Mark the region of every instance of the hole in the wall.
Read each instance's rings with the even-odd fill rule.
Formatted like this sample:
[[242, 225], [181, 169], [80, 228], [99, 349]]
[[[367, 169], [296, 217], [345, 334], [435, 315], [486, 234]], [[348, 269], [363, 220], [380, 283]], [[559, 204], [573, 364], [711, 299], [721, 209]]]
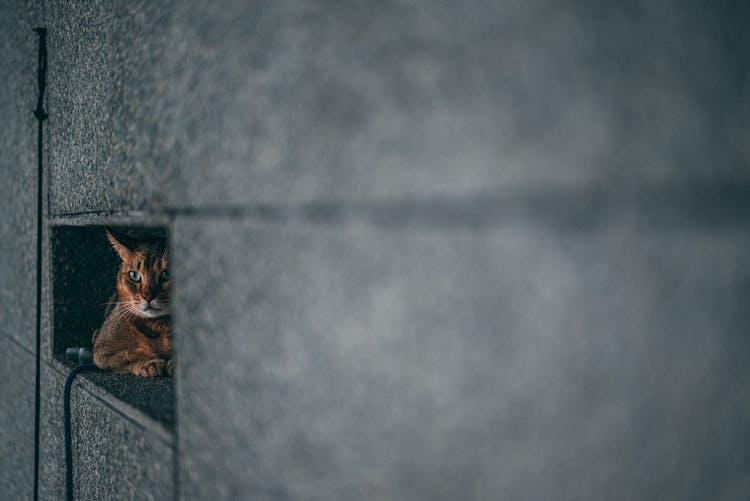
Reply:
[[[52, 228], [52, 273], [53, 319], [52, 346], [54, 358], [66, 364], [65, 350], [70, 347], [92, 345], [92, 334], [103, 322], [107, 303], [115, 290], [116, 275], [121, 261], [107, 239], [104, 226], [57, 226]], [[129, 374], [116, 374], [109, 372], [94, 372], [85, 376], [117, 398], [124, 401], [170, 428], [174, 422], [172, 378], [142, 378]], [[110, 226], [113, 230], [139, 241], [159, 239], [168, 242], [168, 233], [165, 227]]]

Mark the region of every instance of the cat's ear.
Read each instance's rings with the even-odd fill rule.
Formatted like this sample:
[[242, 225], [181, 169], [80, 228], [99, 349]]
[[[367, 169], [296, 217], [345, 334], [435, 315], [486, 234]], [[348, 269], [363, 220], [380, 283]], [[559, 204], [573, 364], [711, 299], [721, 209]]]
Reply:
[[129, 259], [134, 248], [133, 242], [128, 237], [114, 232], [110, 228], [105, 228], [105, 232], [109, 241], [120, 257], [124, 261]]

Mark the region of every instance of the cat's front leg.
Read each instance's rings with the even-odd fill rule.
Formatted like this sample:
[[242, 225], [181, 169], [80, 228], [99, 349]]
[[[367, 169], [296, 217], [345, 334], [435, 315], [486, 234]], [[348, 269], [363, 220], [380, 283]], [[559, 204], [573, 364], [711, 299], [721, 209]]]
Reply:
[[[157, 377], [165, 374], [167, 362], [161, 358], [154, 358], [136, 366], [134, 372], [141, 377]], [[171, 375], [171, 369], [169, 374]]]

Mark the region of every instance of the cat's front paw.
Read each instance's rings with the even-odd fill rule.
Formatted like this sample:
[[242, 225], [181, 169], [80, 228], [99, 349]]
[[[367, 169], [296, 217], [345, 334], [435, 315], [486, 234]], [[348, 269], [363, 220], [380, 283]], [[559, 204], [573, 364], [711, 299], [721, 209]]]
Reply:
[[144, 363], [137, 367], [136, 374], [142, 377], [155, 377], [163, 375], [165, 372], [166, 361], [160, 358], [156, 358]]
[[165, 371], [168, 376], [172, 376], [173, 374], [173, 360], [171, 359], [167, 360], [165, 366]]

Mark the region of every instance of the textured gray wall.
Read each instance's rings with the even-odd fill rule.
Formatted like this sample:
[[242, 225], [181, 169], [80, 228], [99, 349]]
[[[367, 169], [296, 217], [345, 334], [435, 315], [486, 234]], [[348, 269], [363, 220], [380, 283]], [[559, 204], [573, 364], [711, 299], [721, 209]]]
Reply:
[[[582, 234], [556, 234], [532, 228], [399, 228], [297, 226], [280, 228], [230, 221], [178, 221], [174, 237], [182, 280], [179, 298], [179, 418], [184, 497], [235, 499], [248, 491], [264, 499], [743, 499], [748, 493], [747, 426], [747, 337], [748, 235], [737, 232], [640, 232], [620, 227]], [[209, 301], [199, 291], [212, 290]]]
[[[673, 499], [746, 499], [750, 496], [748, 328], [750, 177], [748, 60], [750, 9], [740, 2], [616, 2], [406, 2], [244, 1], [155, 3], [50, 1], [15, 8], [15, 17], [41, 9], [50, 33], [48, 208], [53, 224], [137, 224], [168, 220], [172, 235], [175, 289], [178, 472], [173, 471], [169, 435], [131, 426], [138, 421], [104, 408], [95, 388], [79, 404], [87, 425], [115, 432], [99, 434], [102, 462], [83, 462], [84, 478], [109, 477], [119, 461], [137, 478], [120, 495], [166, 496], [160, 485], [177, 472], [183, 499]], [[31, 342], [33, 286], [12, 287], [33, 269], [34, 124], [23, 117], [34, 101], [32, 64], [1, 86], [3, 113], [17, 125], [2, 131], [2, 165], [27, 167], [3, 171], [3, 228], [2, 265], [3, 324], [19, 343]], [[61, 374], [50, 358], [50, 321], [46, 311], [43, 339], [43, 493], [61, 493], [57, 395]], [[3, 73], [34, 53], [34, 38], [24, 37], [5, 16]], [[26, 407], [0, 415], [14, 429]], [[139, 469], [139, 456], [158, 461], [157, 473]]]
[[0, 367], [0, 480], [0, 490], [7, 499], [30, 499], [33, 494], [34, 466], [35, 346], [35, 294], [36, 190], [36, 125], [32, 113], [35, 103], [35, 60], [30, 54], [36, 55], [36, 36], [32, 30], [39, 14], [32, 2], [0, 2], [0, 9], [0, 127], [0, 341], [3, 345]]
[[[173, 471], [172, 444], [170, 438], [155, 432], [138, 419], [129, 419], [111, 405], [102, 400], [100, 390], [93, 390], [92, 385], [85, 383], [87, 391], [81, 391], [81, 382], [72, 391], [71, 406], [73, 414], [72, 429], [75, 499], [140, 500], [165, 500], [173, 498]], [[42, 369], [41, 425], [39, 491], [39, 499], [50, 500], [64, 499], [65, 491], [64, 448], [62, 429], [63, 410], [62, 391], [66, 375], [45, 365]]]
[[227, 206], [470, 194], [536, 187], [616, 186], [621, 194], [635, 196], [643, 186], [749, 180], [742, 162], [748, 155], [742, 131], [748, 126], [744, 58], [747, 35], [741, 28], [745, 8], [724, 6], [698, 7], [684, 2], [565, 6], [548, 2], [475, 2], [461, 3], [379, 2], [377, 8], [364, 2], [252, 2], [183, 2], [167, 7], [145, 2], [64, 2], [50, 6], [52, 29], [76, 43], [53, 43], [58, 64], [52, 67], [50, 102], [57, 112], [58, 133], [52, 140], [52, 212], [164, 207]]
[[36, 36], [33, 30], [35, 13], [26, 11], [30, 7], [22, 2], [12, 3], [3, 2], [0, 12], [0, 38], [2, 45], [0, 99], [0, 114], [3, 118], [3, 126], [0, 131], [0, 227], [2, 234], [0, 241], [0, 302], [3, 306], [3, 316], [0, 328], [1, 334], [11, 336], [28, 350], [35, 350], [35, 316], [25, 315], [27, 306], [33, 313], [35, 306], [35, 268], [36, 264], [34, 248], [36, 241], [36, 121], [32, 114], [36, 101]]
[[[61, 64], [54, 50], [80, 53], [79, 25], [67, 31], [52, 21], [56, 4], [21, 0], [0, 3], [0, 117], [0, 231], [0, 337], [4, 344], [0, 375], [0, 490], [2, 499], [33, 500], [35, 468], [36, 304], [37, 164], [37, 122], [33, 115], [37, 97], [37, 35], [32, 31], [35, 26], [49, 27], [50, 68], [73, 67], [80, 70], [91, 63], [80, 57], [66, 57]], [[75, 479], [78, 497], [84, 499], [171, 499], [173, 495], [173, 433], [125, 402], [121, 402], [89, 383], [77, 383], [73, 394]], [[76, 172], [76, 162], [61, 163], [50, 153], [71, 147], [54, 139], [72, 130], [49, 98], [46, 107], [51, 119], [45, 123], [45, 181], [43, 199], [42, 305], [39, 446], [39, 499], [62, 499], [64, 495], [62, 392], [66, 368], [52, 358], [52, 309], [50, 227], [55, 224], [49, 216], [56, 216], [68, 221], [74, 211], [59, 210], [51, 214], [52, 200], [74, 198], [81, 180], [62, 185], [54, 181], [54, 172]], [[81, 73], [65, 77], [79, 86], [85, 85], [87, 75]], [[59, 81], [51, 70], [48, 81], [50, 98]], [[108, 193], [124, 189], [124, 185], [108, 184]], [[87, 137], [88, 144], [100, 144], [96, 138]], [[108, 183], [102, 176], [95, 182]]]
[[[178, 216], [173, 230], [177, 287], [178, 415], [183, 499], [254, 497], [260, 499], [745, 499], [750, 493], [748, 446], [747, 292], [748, 282], [748, 112], [746, 7], [634, 2], [612, 6], [498, 2], [440, 3], [428, 2], [332, 3], [258, 2], [251, 9], [230, 1], [221, 9], [198, 3], [175, 10], [177, 56], [166, 67], [171, 91], [185, 94], [175, 131], [183, 165], [171, 176], [170, 205], [212, 207], [202, 216]], [[242, 207], [223, 218], [221, 208]]]
[[[124, 134], [133, 130], [131, 117], [109, 112], [119, 96], [116, 89], [123, 85], [132, 88], [136, 83], [112, 68], [130, 72], [134, 62], [145, 60], [143, 53], [130, 53], [130, 59], [113, 61], [116, 54], [107, 43], [129, 50], [128, 41], [139, 36], [138, 23], [151, 18], [151, 13], [142, 10], [147, 4], [119, 2], [45, 2], [45, 24], [49, 33], [48, 109], [51, 116], [46, 124], [46, 183], [43, 267], [43, 323], [41, 345], [41, 362], [39, 498], [60, 500], [64, 493], [64, 475], [62, 421], [62, 388], [67, 368], [56, 359], [65, 347], [90, 342], [92, 327], [101, 318], [109, 290], [95, 302], [90, 291], [81, 292], [81, 287], [100, 288], [102, 277], [76, 276], [88, 273], [112, 277], [112, 255], [104, 239], [102, 225], [135, 224], [130, 214], [119, 220], [95, 214], [103, 209], [123, 213], [139, 209], [148, 185], [132, 158], [123, 152], [134, 143], [140, 144], [142, 139]], [[73, 413], [74, 477], [77, 499], [173, 499], [174, 477], [173, 389], [165, 382], [137, 384], [125, 377], [99, 375], [86, 381], [85, 376], [77, 383], [72, 402]], [[148, 107], [143, 99], [128, 99], [129, 111]], [[139, 222], [150, 227], [160, 223], [152, 216]], [[145, 76], [136, 68], [141, 89], [146, 89]], [[71, 311], [94, 318], [73, 319]], [[98, 234], [102, 240], [82, 250]], [[57, 329], [75, 329], [75, 332], [53, 332]], [[89, 211], [94, 220], [81, 219]], [[84, 232], [77, 226], [90, 226]], [[53, 277], [53, 272], [66, 275]]]

